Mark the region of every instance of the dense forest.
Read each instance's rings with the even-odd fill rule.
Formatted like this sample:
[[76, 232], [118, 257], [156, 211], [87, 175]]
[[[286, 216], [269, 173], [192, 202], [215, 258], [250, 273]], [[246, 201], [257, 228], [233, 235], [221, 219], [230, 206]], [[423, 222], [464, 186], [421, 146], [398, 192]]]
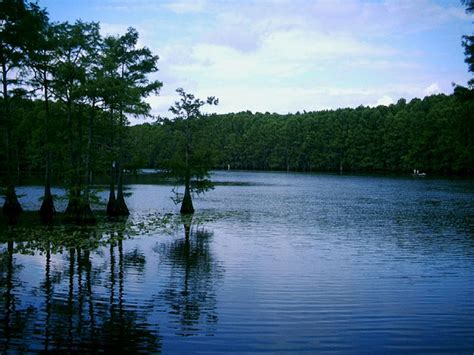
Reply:
[[[206, 152], [211, 160], [211, 166], [218, 169], [244, 169], [302, 171], [409, 173], [415, 169], [433, 174], [473, 174], [474, 167], [474, 101], [459, 95], [435, 95], [422, 99], [413, 99], [408, 103], [402, 98], [396, 104], [388, 106], [348, 108], [328, 111], [310, 112], [283, 115], [245, 112], [204, 116], [193, 122], [192, 129], [202, 142], [198, 146], [202, 153]], [[173, 152], [173, 120], [163, 120], [153, 124], [144, 124], [127, 128], [130, 145], [129, 168], [136, 167], [162, 168]]]
[[[181, 97], [170, 110], [174, 117], [155, 119], [155, 123], [129, 126], [129, 118], [150, 116], [151, 108], [145, 98], [159, 93], [162, 83], [153, 76], [158, 70], [158, 57], [145, 47], [137, 47], [139, 33], [131, 27], [121, 36], [101, 36], [99, 23], [70, 22], [54, 23], [49, 20], [47, 12], [35, 3], [22, 0], [5, 0], [0, 2], [0, 55], [2, 90], [0, 101], [0, 177], [4, 199], [3, 212], [10, 216], [22, 211], [14, 188], [30, 176], [44, 176], [44, 195], [40, 213], [45, 222], [51, 221], [55, 211], [51, 188], [53, 184], [65, 187], [68, 192], [68, 205], [65, 214], [78, 223], [95, 221], [90, 206], [93, 186], [99, 177], [111, 186], [106, 212], [111, 216], [129, 215], [123, 194], [123, 173], [141, 168], [158, 168], [179, 179], [186, 187], [187, 194], [206, 189], [208, 185], [207, 174], [210, 169], [247, 169], [297, 171], [411, 173], [415, 169], [429, 174], [450, 175], [472, 175], [474, 171], [474, 98], [471, 80], [469, 89], [456, 85], [453, 95], [436, 95], [407, 102], [404, 98], [389, 106], [346, 108], [342, 109], [288, 114], [242, 112], [238, 113], [202, 115], [199, 108], [206, 104], [217, 104], [218, 100], [212, 96], [205, 102], [181, 89], [177, 90]], [[463, 42], [469, 71], [473, 71], [473, 37], [465, 35]], [[194, 211], [190, 203], [186, 211]]]
[[147, 115], [151, 107], [143, 99], [152, 94], [157, 94], [162, 85], [160, 81], [150, 79], [148, 75], [157, 71], [158, 57], [145, 47], [137, 47], [139, 33], [131, 27], [121, 36], [101, 36], [99, 23], [86, 23], [81, 21], [56, 23], [49, 21], [47, 12], [35, 3], [21, 0], [5, 0], [0, 3], [0, 57], [2, 88], [0, 129], [2, 138], [0, 170], [5, 201], [3, 207], [3, 213], [12, 217], [23, 211], [15, 191], [15, 186], [24, 173], [41, 170], [44, 174], [44, 194], [40, 212], [43, 221], [50, 222], [55, 214], [55, 210], [51, 187], [54, 178], [67, 188], [68, 204], [65, 213], [66, 219], [79, 223], [95, 223], [95, 218], [91, 210], [91, 189], [94, 173], [105, 165], [110, 172], [110, 195], [106, 212], [111, 216], [123, 216], [129, 214], [123, 195], [123, 171], [126, 129], [129, 115]]
[[[207, 158], [206, 165], [218, 169], [242, 169], [302, 171], [411, 173], [415, 169], [432, 174], [443, 175], [472, 175], [474, 171], [474, 102], [455, 95], [446, 96], [441, 94], [412, 100], [408, 103], [403, 99], [391, 106], [363, 107], [282, 115], [245, 112], [202, 116], [189, 123], [193, 134], [195, 153]], [[123, 142], [124, 168], [129, 171], [144, 168], [167, 169], [177, 150], [176, 121], [165, 118], [154, 123], [125, 127]], [[15, 123], [13, 131], [15, 170], [19, 175], [34, 175], [44, 172], [43, 150], [44, 120], [40, 119], [43, 115], [44, 101], [15, 100]], [[55, 182], [60, 183], [68, 169], [68, 152], [64, 147], [64, 133], [67, 129], [60, 103], [51, 103], [50, 114], [51, 127], [50, 131]], [[94, 150], [92, 154], [93, 168], [96, 175], [104, 176], [108, 174], [109, 159], [105, 159], [110, 149], [110, 143], [102, 138], [109, 133], [109, 116], [100, 112], [95, 119]], [[77, 113], [80, 120], [87, 122], [88, 112], [86, 107], [79, 107]], [[87, 141], [87, 132], [83, 132], [82, 141]]]

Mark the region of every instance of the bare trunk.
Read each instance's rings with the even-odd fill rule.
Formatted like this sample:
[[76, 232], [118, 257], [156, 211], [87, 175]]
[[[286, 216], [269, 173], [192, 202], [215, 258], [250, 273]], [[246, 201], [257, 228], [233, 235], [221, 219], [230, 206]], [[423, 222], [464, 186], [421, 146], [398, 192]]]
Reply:
[[41, 219], [44, 224], [48, 224], [52, 223], [54, 214], [55, 214], [55, 210], [53, 197], [51, 191], [50, 184], [46, 183], [45, 186], [43, 200], [39, 211]]
[[114, 217], [115, 215], [116, 198], [115, 193], [115, 184], [116, 174], [114, 156], [115, 156], [114, 151], [114, 116], [113, 110], [111, 107], [110, 112], [110, 139], [109, 146], [111, 157], [110, 155], [111, 160], [110, 175], [110, 186], [109, 197], [106, 210], [108, 217]]
[[117, 199], [115, 205], [115, 216], [127, 216], [130, 214], [127, 206], [125, 202], [123, 191], [123, 169], [120, 163], [117, 164], [118, 172], [118, 180], [117, 195]]
[[183, 199], [180, 211], [181, 214], [193, 214], [194, 210], [190, 188], [190, 181], [191, 175], [190, 177], [189, 156], [189, 150], [187, 146], [186, 148], [186, 152], [185, 161], [186, 165], [185, 180], [185, 190]]
[[115, 207], [116, 203], [115, 190], [115, 164], [113, 163], [111, 164], [110, 177], [110, 189], [108, 202], [106, 211], [108, 216], [112, 217], [115, 216]]
[[91, 111], [89, 116], [88, 131], [88, 137], [85, 166], [85, 186], [83, 199], [80, 201], [78, 214], [77, 218], [77, 222], [81, 224], [94, 224], [96, 220], [93, 214], [90, 204], [90, 197], [91, 175], [91, 162], [92, 148], [93, 126], [94, 117], [95, 109], [95, 100], [92, 105]]
[[[118, 177], [117, 196], [114, 207], [113, 216], [128, 216], [130, 213], [127, 206], [124, 198], [123, 189], [123, 160], [124, 156], [123, 151], [123, 131], [122, 129], [125, 125], [124, 121], [123, 110], [122, 104], [120, 102], [119, 109], [118, 136], [118, 157], [116, 166]], [[122, 72], [121, 74], [123, 78], [124, 72], [124, 66], [122, 63]]]
[[[118, 175], [117, 197], [115, 205], [115, 216], [128, 216], [130, 213], [127, 206], [124, 198], [123, 189], [123, 168], [122, 164], [123, 160], [123, 138], [122, 136], [123, 132], [119, 131], [119, 160], [116, 166]], [[121, 110], [120, 115], [119, 130], [121, 130], [123, 126], [123, 114]]]
[[5, 138], [6, 142], [7, 158], [7, 173], [6, 182], [7, 188], [3, 208], [3, 213], [15, 220], [19, 213], [22, 212], [22, 208], [18, 200], [13, 182], [12, 169], [12, 163], [11, 120], [10, 116], [8, 92], [7, 73], [6, 65], [4, 61], [2, 61], [2, 74], [3, 88], [4, 110], [4, 117], [6, 129], [6, 134]]
[[54, 203], [53, 198], [51, 192], [51, 154], [49, 138], [49, 107], [48, 86], [47, 81], [45, 76], [44, 79], [44, 84], [45, 106], [45, 116], [44, 120], [45, 128], [45, 155], [46, 159], [45, 174], [45, 186], [43, 199], [42, 204], [40, 208], [40, 216], [43, 223], [48, 224], [52, 222], [55, 211]]
[[81, 143], [81, 131], [82, 125], [78, 121], [76, 138], [74, 132], [74, 126], [72, 120], [72, 103], [70, 100], [67, 105], [68, 126], [69, 130], [71, 160], [70, 183], [69, 199], [64, 218], [66, 222], [70, 222], [81, 225], [88, 224], [94, 224], [96, 220], [93, 215], [89, 205], [81, 194], [83, 179], [82, 180], [81, 167], [79, 162], [79, 158]]
[[85, 174], [85, 184], [84, 197], [85, 203], [90, 204], [90, 198], [91, 178], [92, 171], [91, 166], [92, 150], [93, 128], [95, 109], [95, 101], [93, 101], [91, 111], [89, 116], [88, 133], [88, 140], [85, 165], [86, 163]]
[[72, 104], [69, 100], [66, 105], [67, 109], [68, 135], [69, 140], [70, 166], [68, 177], [69, 183], [69, 189], [68, 204], [66, 208], [65, 215], [68, 220], [75, 220], [75, 216], [77, 215], [80, 197], [80, 193], [79, 189], [75, 175], [76, 161], [76, 156], [74, 144], [74, 139], [72, 117]]

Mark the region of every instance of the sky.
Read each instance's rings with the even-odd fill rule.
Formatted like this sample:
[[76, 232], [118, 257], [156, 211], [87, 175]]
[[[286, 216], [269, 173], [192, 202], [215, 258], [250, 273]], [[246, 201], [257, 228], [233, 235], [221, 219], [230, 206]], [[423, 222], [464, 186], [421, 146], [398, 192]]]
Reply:
[[461, 40], [462, 35], [473, 33], [473, 17], [466, 14], [460, 0], [195, 0], [39, 0], [39, 5], [46, 8], [52, 21], [73, 21], [78, 20], [100, 22], [103, 35], [121, 35], [130, 27], [137, 29], [140, 35], [139, 45], [148, 47], [160, 58], [158, 63], [159, 71], [151, 77], [164, 82], [160, 94], [146, 99], [152, 105], [152, 114], [170, 117], [169, 107], [179, 98], [174, 90], [181, 87], [199, 97], [215, 96], [219, 98], [220, 104], [204, 111], [222, 113], [246, 111], [288, 113], [334, 109], [345, 107], [388, 105], [402, 98], [408, 99], [439, 93], [453, 93], [452, 82], [463, 85], [472, 77], [467, 70]]

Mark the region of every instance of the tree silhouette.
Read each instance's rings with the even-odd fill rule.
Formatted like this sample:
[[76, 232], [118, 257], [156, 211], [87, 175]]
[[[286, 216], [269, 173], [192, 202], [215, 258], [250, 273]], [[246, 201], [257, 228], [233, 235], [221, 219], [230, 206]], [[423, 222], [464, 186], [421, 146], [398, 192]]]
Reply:
[[[180, 211], [183, 214], [190, 214], [194, 213], [194, 209], [191, 195], [193, 191], [198, 193], [204, 191], [210, 187], [208, 178], [211, 165], [210, 155], [203, 147], [203, 141], [199, 141], [196, 136], [192, 127], [195, 121], [202, 117], [201, 107], [207, 104], [212, 105], [218, 105], [218, 99], [214, 97], [208, 97], [206, 101], [197, 98], [192, 94], [186, 93], [182, 88], [178, 88], [177, 91], [181, 99], [168, 109], [175, 115], [174, 121], [176, 130], [174, 132], [175, 145], [172, 156], [168, 161], [168, 169], [172, 175], [184, 180], [185, 189]], [[193, 178], [195, 183], [190, 184]]]

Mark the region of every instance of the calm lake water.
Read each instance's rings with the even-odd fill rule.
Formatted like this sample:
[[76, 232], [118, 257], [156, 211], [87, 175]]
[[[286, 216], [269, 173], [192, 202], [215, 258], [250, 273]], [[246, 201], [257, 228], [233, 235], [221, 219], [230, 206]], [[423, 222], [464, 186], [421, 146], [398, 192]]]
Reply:
[[[474, 181], [381, 177], [239, 172], [214, 172], [216, 188], [193, 201], [197, 210], [188, 234], [177, 213], [180, 208], [172, 203], [170, 186], [137, 183], [129, 186], [128, 202], [135, 233], [118, 223], [80, 232], [72, 227], [59, 230], [37, 227], [25, 232], [23, 227], [12, 227], [3, 232], [0, 246], [1, 308], [0, 350], [13, 352], [53, 350], [84, 351], [103, 350], [178, 353], [265, 352], [289, 352], [462, 353], [471, 354], [474, 350]], [[21, 187], [22, 205], [29, 209], [38, 208], [42, 187]], [[57, 242], [58, 232], [69, 236]]]

